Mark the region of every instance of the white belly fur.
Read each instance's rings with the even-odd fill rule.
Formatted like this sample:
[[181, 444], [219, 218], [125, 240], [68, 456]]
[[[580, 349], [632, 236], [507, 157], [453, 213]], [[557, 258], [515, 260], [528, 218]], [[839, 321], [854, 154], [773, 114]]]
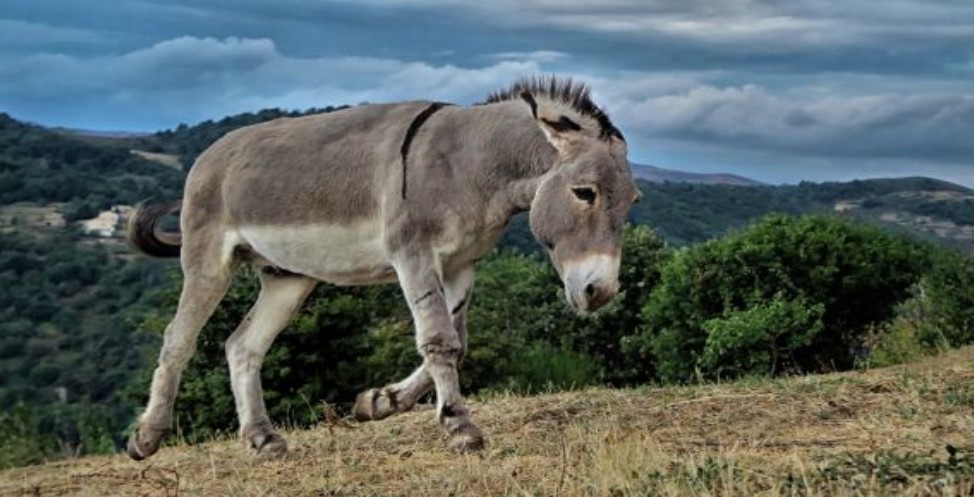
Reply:
[[262, 226], [241, 227], [236, 231], [240, 238], [258, 254], [280, 268], [334, 284], [345, 285], [365, 284], [395, 281], [396, 277], [383, 243], [381, 225], [377, 222], [362, 222], [347, 226], [327, 225]]
[[[338, 285], [353, 285], [394, 282], [397, 278], [384, 244], [382, 225], [378, 222], [363, 221], [349, 226], [333, 225], [255, 226], [239, 228], [226, 238], [228, 256], [234, 246], [243, 243], [272, 264], [286, 270]], [[433, 248], [443, 264], [451, 266], [464, 266], [490, 250], [502, 232], [502, 228], [487, 231], [465, 230], [458, 218], [448, 221], [443, 234]]]

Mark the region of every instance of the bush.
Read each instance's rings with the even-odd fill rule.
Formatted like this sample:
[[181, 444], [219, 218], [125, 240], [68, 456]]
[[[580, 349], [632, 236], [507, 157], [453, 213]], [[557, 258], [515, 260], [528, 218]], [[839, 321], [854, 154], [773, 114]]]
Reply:
[[935, 255], [933, 263], [922, 285], [925, 296], [929, 301], [935, 323], [947, 345], [956, 347], [974, 342], [974, 260], [969, 255], [949, 250], [938, 250]]
[[637, 334], [626, 338], [627, 351], [666, 381], [690, 381], [698, 376], [783, 373], [849, 369], [854, 365], [867, 330], [892, 318], [898, 303], [905, 298], [925, 267], [923, 252], [917, 244], [879, 230], [829, 216], [787, 217], [773, 214], [744, 231], [679, 252], [661, 268], [661, 282], [642, 309], [643, 325]]
[[42, 431], [38, 418], [30, 407], [19, 404], [8, 410], [0, 411], [0, 436], [4, 441], [4, 448], [0, 453], [0, 470], [13, 467], [39, 463], [44, 461], [45, 457], [58, 451], [57, 441]]
[[[556, 346], [539, 341], [513, 352], [513, 359], [510, 370], [506, 372], [507, 382], [506, 389], [520, 393], [529, 394], [541, 391], [557, 391], [595, 385], [599, 367], [595, 360], [583, 353], [577, 352], [566, 346]], [[487, 388], [497, 388], [494, 384]]]
[[825, 307], [820, 303], [810, 305], [802, 299], [785, 299], [780, 292], [769, 302], [755, 302], [749, 308], [727, 310], [723, 316], [705, 321], [703, 327], [707, 334], [701, 361], [702, 366], [717, 373], [744, 374], [755, 371], [767, 371], [774, 375], [782, 362], [793, 362], [793, 351], [809, 345], [823, 328], [821, 319]]

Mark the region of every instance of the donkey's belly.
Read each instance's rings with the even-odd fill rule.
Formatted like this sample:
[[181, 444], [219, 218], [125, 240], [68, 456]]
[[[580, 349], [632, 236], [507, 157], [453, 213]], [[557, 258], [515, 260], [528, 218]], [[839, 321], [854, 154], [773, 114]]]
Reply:
[[239, 228], [238, 232], [243, 241], [260, 256], [280, 268], [338, 285], [357, 285], [390, 282], [396, 281], [396, 274], [390, 263], [381, 238], [381, 229], [378, 223], [363, 222], [347, 226], [327, 225], [261, 226]]

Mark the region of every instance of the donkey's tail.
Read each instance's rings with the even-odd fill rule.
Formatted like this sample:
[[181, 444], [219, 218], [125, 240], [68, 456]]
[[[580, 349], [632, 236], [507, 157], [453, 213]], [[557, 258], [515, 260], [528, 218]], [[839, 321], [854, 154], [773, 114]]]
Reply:
[[164, 204], [148, 204], [144, 202], [138, 205], [129, 220], [127, 230], [127, 236], [131, 244], [137, 249], [147, 255], [162, 258], [179, 256], [181, 245], [181, 235], [177, 232], [163, 232], [157, 229], [157, 225], [162, 217], [180, 209], [182, 200]]

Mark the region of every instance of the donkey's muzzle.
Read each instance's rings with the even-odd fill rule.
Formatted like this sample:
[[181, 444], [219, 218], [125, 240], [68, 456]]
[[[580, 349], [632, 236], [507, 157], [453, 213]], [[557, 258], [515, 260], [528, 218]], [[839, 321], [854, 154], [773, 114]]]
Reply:
[[564, 275], [566, 296], [571, 306], [582, 312], [594, 312], [612, 300], [619, 290], [618, 278], [619, 258], [598, 254], [567, 263], [564, 268]]
[[583, 285], [579, 288], [570, 288], [566, 289], [566, 293], [570, 304], [577, 310], [587, 313], [596, 311], [611, 301], [618, 292], [618, 285], [615, 283], [592, 282]]

